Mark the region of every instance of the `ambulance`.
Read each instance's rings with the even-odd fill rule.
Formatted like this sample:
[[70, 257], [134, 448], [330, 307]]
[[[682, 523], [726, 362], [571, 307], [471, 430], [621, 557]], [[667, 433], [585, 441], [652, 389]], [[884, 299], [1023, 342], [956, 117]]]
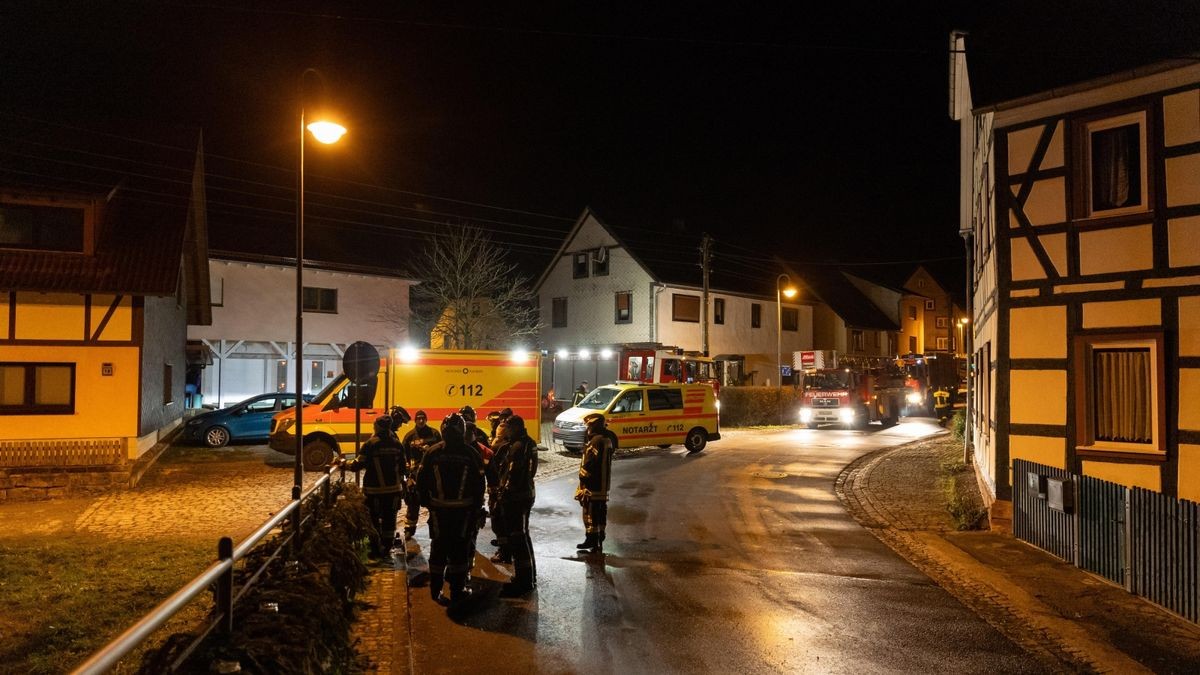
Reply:
[[[508, 408], [526, 420], [526, 429], [535, 442], [540, 438], [540, 354], [535, 351], [517, 351], [419, 350], [405, 347], [380, 356], [378, 370], [356, 384], [344, 372], [332, 381], [305, 406], [303, 420], [304, 445], [302, 461], [306, 469], [315, 470], [329, 465], [339, 454], [354, 454], [360, 444], [372, 435], [375, 418], [388, 412], [394, 406], [402, 406], [412, 415], [418, 410], [426, 410], [429, 425], [438, 426], [445, 415], [469, 405], [476, 409], [478, 425], [490, 432], [486, 418], [488, 413]], [[272, 449], [291, 455], [296, 454], [295, 409], [289, 409], [274, 415], [268, 444]], [[401, 438], [413, 427], [411, 422], [396, 431]]]
[[570, 450], [581, 450], [586, 440], [584, 417], [595, 412], [603, 412], [609, 429], [616, 434], [621, 447], [637, 447], [655, 445], [664, 448], [681, 443], [691, 453], [702, 451], [708, 442], [720, 439], [718, 411], [713, 387], [707, 384], [651, 384], [620, 382], [596, 388], [576, 406], [559, 414], [553, 423], [552, 438]]

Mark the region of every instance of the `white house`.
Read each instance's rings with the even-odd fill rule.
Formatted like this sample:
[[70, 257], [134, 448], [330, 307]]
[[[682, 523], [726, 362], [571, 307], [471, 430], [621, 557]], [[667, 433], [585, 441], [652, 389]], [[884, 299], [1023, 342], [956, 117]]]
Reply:
[[[686, 242], [654, 232], [614, 227], [604, 222], [590, 209], [585, 209], [534, 287], [545, 326], [540, 339], [548, 354], [544, 383], [554, 386], [560, 397], [585, 379], [592, 385], [615, 380], [617, 364], [613, 349], [628, 343], [658, 343], [698, 352], [703, 350], [705, 317], [699, 251], [690, 238]], [[718, 265], [711, 274], [707, 314], [709, 354], [727, 363], [726, 379], [755, 384], [779, 384], [775, 373], [777, 338], [781, 340], [784, 365], [789, 364], [792, 351], [813, 348], [814, 298], [804, 292], [779, 306], [783, 329], [777, 332], [776, 273], [766, 268], [759, 279]]]
[[[214, 250], [209, 265], [212, 305], [212, 325], [188, 327], [188, 339], [210, 350], [213, 363], [202, 370], [198, 389], [205, 404], [228, 405], [262, 392], [295, 391], [294, 343], [295, 339], [295, 269], [293, 260]], [[347, 345], [361, 340], [382, 348], [397, 345], [407, 337], [410, 286], [415, 283], [388, 269], [306, 261], [304, 272], [304, 392], [316, 393], [341, 370], [340, 359]]]

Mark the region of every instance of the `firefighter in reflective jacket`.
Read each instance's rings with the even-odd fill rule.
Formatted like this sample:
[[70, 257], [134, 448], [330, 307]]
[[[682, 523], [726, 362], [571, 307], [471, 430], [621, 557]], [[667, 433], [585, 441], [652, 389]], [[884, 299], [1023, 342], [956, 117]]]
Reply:
[[366, 469], [363, 481], [363, 490], [375, 535], [370, 540], [370, 557], [378, 559], [389, 556], [394, 543], [397, 513], [404, 491], [407, 474], [407, 468], [401, 444], [392, 430], [393, 418], [387, 415], [381, 415], [374, 421], [374, 435], [363, 444], [354, 460], [346, 468], [353, 470]]
[[[484, 496], [484, 470], [479, 454], [465, 443], [466, 425], [461, 415], [454, 413], [444, 419], [442, 426], [443, 445], [428, 450], [418, 471], [416, 487], [421, 505], [429, 509], [428, 523], [431, 546], [429, 557], [430, 588], [432, 599], [441, 604], [450, 604], [452, 609], [471, 596], [471, 591], [466, 586], [474, 552], [474, 543]], [[450, 597], [448, 603], [442, 595], [443, 580], [449, 585]]]
[[579, 484], [574, 497], [581, 505], [586, 537], [576, 548], [594, 553], [602, 551], [605, 532], [612, 460], [615, 447], [606, 433], [605, 418], [601, 413], [593, 413], [584, 418], [588, 438], [583, 449], [579, 473]]
[[500, 592], [500, 597], [516, 597], [525, 595], [532, 591], [536, 583], [536, 565], [529, 530], [529, 517], [535, 501], [535, 490], [534, 481], [538, 461], [536, 444], [528, 435], [523, 418], [514, 414], [500, 424], [501, 436], [506, 440], [504, 464], [499, 473], [500, 481], [497, 490], [501, 526], [514, 567], [514, 577]]
[[409, 540], [415, 535], [419, 514], [420, 506], [417, 494], [413, 484], [420, 464], [427, 450], [441, 443], [441, 435], [435, 428], [427, 424], [427, 413], [423, 410], [417, 410], [413, 418], [415, 426], [404, 437], [403, 442], [409, 478], [409, 487], [404, 496], [405, 509], [404, 526], [404, 537]]

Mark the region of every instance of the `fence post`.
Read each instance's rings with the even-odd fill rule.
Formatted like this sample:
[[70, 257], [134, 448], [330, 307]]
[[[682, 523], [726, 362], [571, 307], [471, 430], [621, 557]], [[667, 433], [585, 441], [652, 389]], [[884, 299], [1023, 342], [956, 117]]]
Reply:
[[1122, 545], [1122, 557], [1124, 588], [1129, 592], [1133, 592], [1132, 547], [1132, 506], [1131, 502], [1132, 490], [1128, 487], [1124, 487], [1124, 521], [1122, 531], [1123, 538]]
[[301, 527], [302, 517], [301, 490], [300, 486], [293, 486], [292, 493], [292, 501], [295, 505], [292, 521], [292, 531], [291, 552], [293, 560], [298, 560], [300, 552]]
[[[223, 614], [220, 624], [222, 632], [227, 633], [232, 632], [233, 616], [233, 564], [231, 563], [226, 571], [219, 577], [217, 585], [217, 610]], [[222, 537], [218, 543], [218, 559], [223, 562], [230, 562], [233, 556], [233, 540], [229, 537]]]

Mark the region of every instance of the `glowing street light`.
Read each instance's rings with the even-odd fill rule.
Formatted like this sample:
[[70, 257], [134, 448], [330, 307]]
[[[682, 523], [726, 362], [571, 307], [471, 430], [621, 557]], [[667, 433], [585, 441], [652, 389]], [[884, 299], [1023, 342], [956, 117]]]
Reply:
[[790, 299], [796, 296], [798, 291], [792, 284], [787, 274], [780, 273], [777, 277], [776, 283], [777, 299], [777, 365], [776, 372], [778, 379], [777, 401], [781, 426], [784, 422], [783, 417], [783, 411], [781, 399], [782, 395], [782, 359], [781, 355], [782, 333], [782, 296]]
[[[305, 216], [304, 201], [305, 149], [307, 136], [310, 132], [318, 142], [325, 144], [336, 143], [346, 132], [346, 128], [338, 124], [324, 120], [319, 120], [306, 125], [306, 115], [304, 95], [304, 78], [311, 73], [320, 76], [316, 70], [311, 68], [302, 72], [300, 80], [300, 105], [296, 237], [296, 314], [295, 369], [297, 404], [295, 410], [296, 451], [294, 461], [294, 482], [292, 492], [292, 500], [299, 500], [302, 493], [304, 437], [303, 432], [304, 401], [303, 380], [304, 373], [303, 342], [303, 296], [304, 220]], [[293, 519], [293, 552], [299, 550], [301, 514], [298, 508]]]

